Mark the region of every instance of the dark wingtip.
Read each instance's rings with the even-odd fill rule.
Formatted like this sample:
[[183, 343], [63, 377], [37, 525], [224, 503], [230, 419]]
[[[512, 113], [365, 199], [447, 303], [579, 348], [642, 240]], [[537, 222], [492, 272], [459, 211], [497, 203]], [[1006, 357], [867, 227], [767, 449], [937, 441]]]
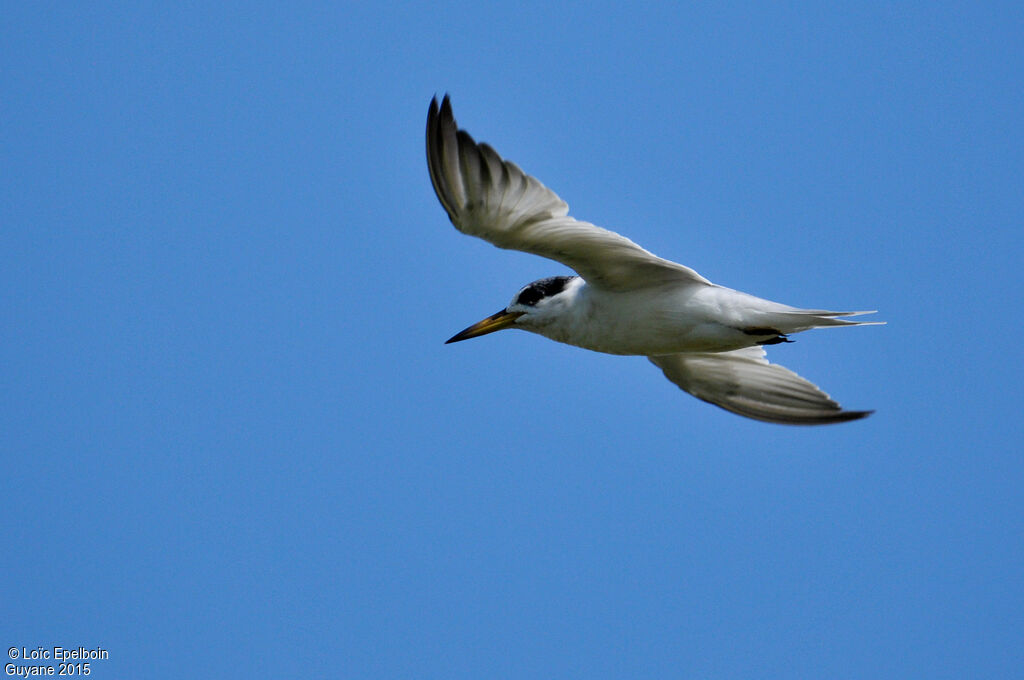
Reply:
[[829, 425], [853, 421], [862, 419], [872, 414], [874, 410], [856, 411], [837, 411], [824, 414], [794, 415], [787, 415], [769, 414], [734, 408], [714, 402], [708, 402], [728, 411], [756, 420], [787, 426], [812, 426]]
[[454, 120], [451, 102], [450, 101], [450, 96], [446, 93], [443, 97], [440, 106], [440, 115], [443, 120], [451, 119]]
[[439, 103], [438, 95], [435, 93], [432, 97], [429, 108], [434, 111], [435, 111], [446, 106], [451, 107], [450, 102], [450, 97], [448, 93], [443, 94]]
[[432, 98], [428, 108], [427, 125], [427, 131], [428, 137], [432, 134], [432, 130], [437, 130], [440, 126], [439, 120], [446, 117], [453, 118], [449, 95], [445, 93], [439, 105], [436, 93]]
[[863, 411], [842, 411], [832, 416], [823, 422], [827, 423], [834, 423], [847, 422], [862, 419], [874, 413], [874, 410], [865, 410]]

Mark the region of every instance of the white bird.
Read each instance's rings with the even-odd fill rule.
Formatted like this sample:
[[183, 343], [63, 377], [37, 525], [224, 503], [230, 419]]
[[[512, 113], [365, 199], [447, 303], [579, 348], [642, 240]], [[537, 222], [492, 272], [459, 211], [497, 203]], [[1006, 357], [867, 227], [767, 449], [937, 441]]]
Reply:
[[818, 327], [866, 325], [836, 318], [870, 313], [799, 309], [713, 284], [691, 268], [658, 257], [621, 235], [569, 216], [567, 203], [533, 177], [457, 127], [447, 94], [439, 107], [435, 96], [429, 107], [426, 131], [426, 155], [433, 188], [454, 226], [463, 233], [481, 238], [501, 248], [519, 250], [556, 260], [578, 272], [578, 276], [557, 276], [534, 281], [521, 289], [506, 308], [453, 336], [448, 344], [508, 328], [524, 329], [561, 342], [608, 354], [646, 356], [678, 387], [703, 400], [748, 418], [783, 424], [823, 424], [859, 419], [873, 412], [844, 410], [817, 387], [786, 368], [767, 362], [764, 346], [789, 341], [787, 335]]

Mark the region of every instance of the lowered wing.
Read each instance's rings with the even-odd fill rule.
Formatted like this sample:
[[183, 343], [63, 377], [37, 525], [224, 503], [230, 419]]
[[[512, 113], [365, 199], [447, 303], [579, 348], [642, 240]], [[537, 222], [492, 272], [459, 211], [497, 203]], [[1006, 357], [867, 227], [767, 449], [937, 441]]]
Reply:
[[809, 425], [842, 422], [866, 417], [873, 411], [845, 411], [825, 393], [808, 381], [788, 369], [768, 362], [763, 347], [751, 347], [743, 349], [718, 353], [688, 353], [654, 356], [648, 358], [662, 370], [666, 377], [682, 389], [703, 400], [742, 416], [773, 423]]

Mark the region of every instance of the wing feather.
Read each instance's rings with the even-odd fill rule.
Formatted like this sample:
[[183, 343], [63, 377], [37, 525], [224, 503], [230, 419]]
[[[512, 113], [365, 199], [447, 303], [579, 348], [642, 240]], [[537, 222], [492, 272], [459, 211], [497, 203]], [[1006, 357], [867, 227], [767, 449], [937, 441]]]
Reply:
[[447, 95], [440, 105], [433, 99], [428, 114], [426, 137], [427, 161], [433, 188], [455, 227], [464, 233], [481, 238], [501, 248], [519, 250], [556, 260], [572, 268], [591, 285], [612, 290], [629, 290], [671, 282], [688, 282], [710, 285], [709, 281], [688, 267], [657, 257], [621, 235], [568, 216], [568, 205], [538, 180], [522, 171], [515, 163], [505, 160], [489, 145], [476, 143], [470, 135], [457, 127]]
[[759, 420], [776, 423], [805, 425], [834, 423], [863, 418], [872, 411], [845, 411], [825, 393], [810, 382], [784, 367], [768, 363], [763, 347], [751, 347], [733, 351], [718, 353], [686, 353], [648, 357], [652, 362], [660, 368], [671, 382], [698, 398], [740, 415]]

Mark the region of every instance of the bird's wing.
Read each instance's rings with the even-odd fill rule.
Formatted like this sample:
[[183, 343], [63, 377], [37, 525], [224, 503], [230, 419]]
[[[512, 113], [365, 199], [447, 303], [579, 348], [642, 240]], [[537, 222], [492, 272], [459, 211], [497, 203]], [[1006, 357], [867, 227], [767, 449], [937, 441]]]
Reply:
[[845, 411], [825, 393], [808, 381], [786, 368], [767, 362], [764, 348], [759, 346], [719, 353], [684, 353], [648, 357], [651, 361], [661, 369], [669, 380], [696, 397], [742, 416], [773, 423], [810, 425], [841, 422], [865, 417], [873, 411]]
[[426, 153], [432, 184], [440, 201], [456, 228], [464, 233], [481, 238], [501, 248], [520, 250], [556, 260], [572, 268], [591, 285], [612, 290], [630, 290], [672, 281], [711, 284], [690, 268], [658, 257], [617, 233], [568, 217], [568, 205], [553, 192], [513, 163], [502, 159], [489, 145], [476, 143], [468, 133], [457, 127], [447, 95], [439, 107], [436, 98], [430, 104], [426, 131]]

